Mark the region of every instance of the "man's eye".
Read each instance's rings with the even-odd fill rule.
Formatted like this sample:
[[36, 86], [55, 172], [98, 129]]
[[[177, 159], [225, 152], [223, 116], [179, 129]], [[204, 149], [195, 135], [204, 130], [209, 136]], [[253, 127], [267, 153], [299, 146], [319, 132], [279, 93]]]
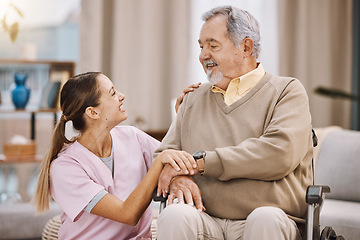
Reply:
[[114, 96], [115, 95], [115, 91], [113, 91], [111, 95]]
[[219, 46], [216, 45], [210, 45], [211, 49], [215, 49]]

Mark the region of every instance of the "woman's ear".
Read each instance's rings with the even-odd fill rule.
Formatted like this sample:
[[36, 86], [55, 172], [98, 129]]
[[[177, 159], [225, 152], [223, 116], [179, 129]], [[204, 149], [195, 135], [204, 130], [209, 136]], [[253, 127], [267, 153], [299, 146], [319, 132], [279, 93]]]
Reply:
[[244, 46], [244, 57], [248, 57], [252, 55], [254, 47], [254, 41], [250, 38], [245, 38], [243, 42]]
[[92, 107], [87, 107], [85, 110], [85, 115], [91, 119], [96, 120], [100, 118], [100, 116], [96, 108]]

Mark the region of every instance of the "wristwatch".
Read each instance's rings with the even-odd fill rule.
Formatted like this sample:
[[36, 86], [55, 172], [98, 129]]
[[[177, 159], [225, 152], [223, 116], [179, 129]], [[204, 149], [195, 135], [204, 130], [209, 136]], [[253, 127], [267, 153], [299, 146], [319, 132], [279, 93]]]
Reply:
[[201, 150], [196, 152], [192, 155], [193, 157], [197, 163], [199, 170], [200, 174], [202, 175], [204, 173], [205, 159], [206, 154], [205, 151]]

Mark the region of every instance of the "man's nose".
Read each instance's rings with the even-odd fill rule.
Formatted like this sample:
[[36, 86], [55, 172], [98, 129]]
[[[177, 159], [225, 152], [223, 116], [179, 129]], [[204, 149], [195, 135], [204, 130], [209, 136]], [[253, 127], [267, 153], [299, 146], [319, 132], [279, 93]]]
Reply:
[[200, 62], [202, 62], [207, 59], [210, 59], [210, 55], [209, 51], [204, 48], [203, 48], [200, 53], [199, 58]]

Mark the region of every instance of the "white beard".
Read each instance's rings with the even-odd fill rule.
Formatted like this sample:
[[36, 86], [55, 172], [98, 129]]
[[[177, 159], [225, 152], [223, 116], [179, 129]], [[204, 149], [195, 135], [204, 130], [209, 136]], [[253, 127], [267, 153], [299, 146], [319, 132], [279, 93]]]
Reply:
[[208, 81], [212, 83], [213, 85], [217, 85], [216, 84], [223, 80], [223, 75], [220, 70], [217, 74], [213, 73], [213, 71], [214, 69], [211, 70], [208, 70], [207, 73], [207, 77]]

